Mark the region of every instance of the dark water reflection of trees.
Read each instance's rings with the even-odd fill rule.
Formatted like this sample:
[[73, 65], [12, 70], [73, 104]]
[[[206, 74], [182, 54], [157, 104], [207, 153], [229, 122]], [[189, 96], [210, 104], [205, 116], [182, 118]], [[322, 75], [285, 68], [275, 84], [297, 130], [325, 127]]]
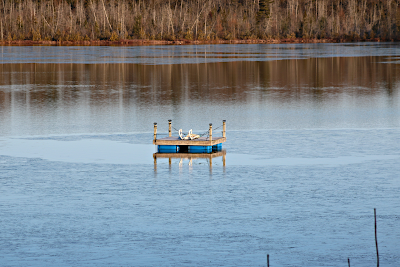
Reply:
[[1, 77], [0, 84], [0, 109], [9, 109], [12, 101], [37, 107], [49, 105], [73, 105], [80, 102], [92, 105], [100, 105], [118, 101], [138, 105], [178, 105], [187, 101], [225, 103], [233, 100], [243, 102], [256, 98], [266, 98], [277, 102], [321, 100], [339, 98], [344, 94], [354, 96], [375, 96], [381, 93], [390, 98], [398, 94], [398, 81], [400, 77], [399, 64], [383, 63], [392, 60], [386, 57], [371, 57], [325, 58], [255, 62], [231, 62], [199, 64], [151, 65], [129, 64], [0, 64]]

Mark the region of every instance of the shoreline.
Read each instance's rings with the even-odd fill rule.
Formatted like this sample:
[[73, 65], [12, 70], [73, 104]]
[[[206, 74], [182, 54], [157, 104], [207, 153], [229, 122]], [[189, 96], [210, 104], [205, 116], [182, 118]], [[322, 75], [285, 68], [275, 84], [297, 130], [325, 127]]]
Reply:
[[38, 41], [26, 40], [4, 41], [0, 41], [0, 46], [25, 46], [38, 45], [61, 46], [134, 46], [168, 45], [191, 45], [214, 44], [287, 44], [310, 43], [344, 43], [367, 42], [381, 42], [385, 41], [390, 42], [396, 42], [399, 40], [375, 38], [359, 40], [352, 40], [337, 38], [315, 39], [293, 38], [283, 38], [281, 39], [271, 39], [237, 40], [191, 40], [181, 39], [172, 41], [164, 40], [133, 39], [124, 39], [116, 41], [103, 40], [81, 41]]

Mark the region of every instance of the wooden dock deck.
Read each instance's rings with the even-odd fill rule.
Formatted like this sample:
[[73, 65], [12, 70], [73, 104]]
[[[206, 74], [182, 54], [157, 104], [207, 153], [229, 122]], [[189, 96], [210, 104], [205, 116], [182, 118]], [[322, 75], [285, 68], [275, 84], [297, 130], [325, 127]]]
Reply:
[[226, 142], [226, 137], [220, 137], [214, 138], [210, 141], [208, 137], [201, 137], [197, 139], [191, 140], [181, 140], [180, 137], [172, 136], [171, 137], [167, 137], [153, 140], [153, 144], [156, 145], [172, 145], [183, 146], [181, 145], [188, 146], [213, 146], [222, 143]]

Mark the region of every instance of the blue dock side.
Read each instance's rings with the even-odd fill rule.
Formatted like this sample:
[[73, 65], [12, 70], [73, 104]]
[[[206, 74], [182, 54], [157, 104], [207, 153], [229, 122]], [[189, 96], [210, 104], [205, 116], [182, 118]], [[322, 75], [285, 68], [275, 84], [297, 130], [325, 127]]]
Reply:
[[178, 146], [174, 145], [158, 145], [158, 152], [161, 153], [177, 153], [179, 148]]

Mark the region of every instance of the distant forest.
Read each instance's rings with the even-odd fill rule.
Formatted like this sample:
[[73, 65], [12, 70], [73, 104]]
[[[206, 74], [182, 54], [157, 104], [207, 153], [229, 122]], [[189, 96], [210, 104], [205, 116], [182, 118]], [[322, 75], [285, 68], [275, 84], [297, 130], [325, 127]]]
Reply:
[[226, 40], [287, 39], [301, 38], [306, 39], [343, 39], [348, 41], [367, 40], [400, 40], [400, 0], [35, 0], [0, 0], [0, 41], [30, 40], [35, 41], [76, 41], [107, 40], [114, 41], [132, 39], [161, 40], [198, 40], [203, 41]]

